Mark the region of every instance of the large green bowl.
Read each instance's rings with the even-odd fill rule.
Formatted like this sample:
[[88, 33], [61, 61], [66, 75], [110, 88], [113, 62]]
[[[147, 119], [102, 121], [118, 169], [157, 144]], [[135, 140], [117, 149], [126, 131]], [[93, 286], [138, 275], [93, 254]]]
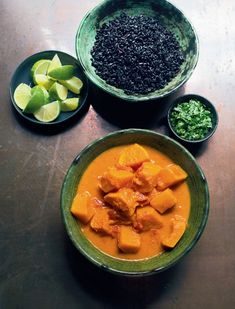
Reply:
[[[128, 130], [117, 131], [95, 141], [86, 147], [74, 160], [70, 167], [64, 180], [61, 192], [61, 208], [63, 220], [68, 234], [76, 248], [87, 258], [96, 265], [101, 267], [114, 273], [129, 276], [137, 276], [156, 273], [165, 270], [176, 263], [187, 253], [191, 250], [198, 240], [202, 233], [206, 224], [209, 210], [209, 196], [207, 182], [205, 177], [201, 169], [193, 157], [183, 146], [166, 136], [148, 130], [134, 129], [126, 129]], [[90, 163], [100, 154], [111, 147], [128, 144], [138, 143], [155, 148], [170, 157], [175, 163], [180, 165], [188, 174], [187, 182], [190, 190], [191, 200], [191, 209], [187, 229], [181, 240], [173, 250], [165, 252], [160, 255], [148, 259], [136, 260], [125, 260], [112, 257], [102, 252], [98, 249], [86, 238], [81, 229], [80, 223], [71, 215], [70, 208], [80, 180], [84, 172]]]
[[[122, 0], [118, 1], [114, 0], [105, 0], [89, 12], [83, 19], [77, 31], [75, 47], [77, 56], [88, 78], [98, 87], [112, 95], [128, 101], [147, 101], [164, 97], [175, 91], [187, 81], [193, 72], [198, 60], [198, 39], [194, 29], [191, 24], [181, 11], [169, 2], [164, 0]], [[104, 23], [113, 19], [121, 14], [123, 11], [130, 15], [135, 15], [142, 14], [150, 16], [155, 16], [159, 18], [163, 25], [174, 34], [185, 56], [185, 60], [181, 67], [179, 72], [176, 77], [163, 88], [150, 93], [146, 95], [128, 95], [122, 90], [108, 84], [96, 74], [95, 69], [92, 65], [91, 58], [91, 51], [94, 44], [97, 30]]]

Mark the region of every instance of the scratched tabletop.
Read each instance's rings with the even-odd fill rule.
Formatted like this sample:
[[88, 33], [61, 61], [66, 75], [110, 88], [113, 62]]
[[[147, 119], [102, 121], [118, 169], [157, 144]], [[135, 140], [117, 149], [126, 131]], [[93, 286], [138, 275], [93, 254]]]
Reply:
[[118, 277], [97, 268], [78, 253], [69, 240], [62, 222], [60, 211], [60, 192], [64, 177], [73, 159], [88, 143], [113, 131], [129, 127], [146, 128], [164, 134], [169, 134], [164, 116], [171, 101], [164, 103], [161, 110], [141, 118], [134, 114], [126, 120], [121, 113], [108, 111], [99, 107], [103, 99], [90, 90], [86, 110], [71, 124], [58, 131], [44, 132], [33, 128], [23, 123], [15, 113], [10, 100], [9, 89], [11, 77], [18, 65], [29, 56], [37, 52], [47, 50], [60, 50], [75, 56], [75, 37], [78, 26], [85, 13], [97, 4], [100, 0], [45, 0], [37, 1], [15, 0], [0, 0], [0, 177], [0, 309], [23, 308], [161, 308], [235, 308], [235, 109], [235, 2], [231, 0], [199, 0], [195, 1], [181, 0], [173, 1], [185, 14], [193, 24], [199, 37], [200, 45], [200, 55], [198, 64], [192, 76], [186, 84], [175, 96], [191, 93], [201, 94], [214, 103], [219, 115], [219, 126], [213, 137], [205, 144], [197, 149], [190, 150], [204, 171], [209, 185], [210, 195], [210, 211], [207, 226], [201, 238], [192, 251], [174, 267], [158, 275], [135, 279]]

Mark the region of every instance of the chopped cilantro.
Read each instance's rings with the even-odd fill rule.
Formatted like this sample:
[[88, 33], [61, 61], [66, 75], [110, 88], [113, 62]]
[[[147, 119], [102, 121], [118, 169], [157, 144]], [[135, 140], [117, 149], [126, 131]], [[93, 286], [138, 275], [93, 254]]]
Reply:
[[188, 140], [199, 140], [204, 138], [208, 132], [212, 127], [212, 114], [210, 110], [202, 103], [200, 101], [191, 99], [189, 102], [180, 103], [173, 108], [171, 113], [170, 118], [171, 125], [176, 133], [181, 137]]

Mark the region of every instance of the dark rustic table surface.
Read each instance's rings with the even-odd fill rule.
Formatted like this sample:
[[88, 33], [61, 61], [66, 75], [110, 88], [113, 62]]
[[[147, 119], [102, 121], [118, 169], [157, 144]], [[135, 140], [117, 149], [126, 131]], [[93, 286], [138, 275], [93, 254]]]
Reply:
[[75, 36], [79, 23], [86, 12], [97, 4], [99, 0], [76, 1], [50, 0], [33, 1], [19, 0], [1, 0], [0, 7], [0, 153], [0, 195], [0, 308], [173, 308], [235, 308], [235, 136], [235, 103], [234, 99], [235, 83], [235, 2], [231, 0], [202, 1], [174, 0], [175, 4], [182, 9], [195, 26], [200, 42], [200, 58], [195, 72], [180, 93], [196, 93], [206, 97], [214, 103], [218, 111], [220, 121], [217, 131], [207, 144], [193, 151], [207, 178], [210, 191], [211, 206], [207, 226], [200, 240], [189, 254], [172, 269], [151, 277], [132, 279], [116, 277], [97, 268], [83, 258], [75, 249], [67, 237], [60, 215], [60, 191], [65, 174], [73, 159], [86, 145], [95, 139], [120, 128], [135, 127], [148, 128], [160, 133], [169, 134], [163, 117], [165, 109], [160, 114], [156, 111], [151, 119], [142, 119], [137, 117], [135, 122], [127, 121], [117, 113], [115, 118], [110, 114], [101, 110], [96, 106], [102, 99], [90, 94], [88, 101], [89, 107], [74, 123], [60, 131], [49, 134], [35, 130], [21, 122], [14, 113], [9, 96], [9, 85], [12, 74], [20, 62], [36, 52], [52, 49], [60, 50], [75, 56]]

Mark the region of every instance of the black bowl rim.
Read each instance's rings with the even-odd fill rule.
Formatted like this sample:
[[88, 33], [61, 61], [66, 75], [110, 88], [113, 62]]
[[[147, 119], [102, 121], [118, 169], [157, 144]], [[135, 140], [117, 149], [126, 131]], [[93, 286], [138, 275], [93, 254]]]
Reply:
[[[70, 165], [64, 178], [61, 189], [60, 200], [60, 208], [62, 219], [69, 237], [76, 249], [86, 258], [95, 265], [105, 270], [114, 274], [129, 277], [136, 277], [147, 276], [162, 272], [172, 267], [176, 264], [191, 251], [198, 241], [202, 235], [206, 225], [208, 219], [210, 206], [210, 195], [207, 181], [205, 176], [201, 168], [191, 153], [183, 146], [179, 143], [173, 139], [165, 135], [156, 132], [151, 130], [143, 129], [129, 128], [131, 129], [125, 129], [112, 132], [91, 142], [84, 148], [80, 152], [74, 159]], [[204, 216], [199, 228], [195, 237], [191, 243], [184, 252], [180, 255], [168, 265], [147, 271], [121, 271], [103, 264], [98, 261], [94, 258], [88, 255], [84, 249], [76, 242], [69, 230], [67, 224], [65, 216], [63, 209], [62, 197], [64, 193], [65, 187], [71, 168], [79, 162], [80, 157], [86, 154], [86, 152], [90, 151], [95, 144], [101, 142], [105, 139], [121, 134], [137, 134], [135, 133], [149, 134], [153, 135], [157, 135], [170, 141], [174, 144], [182, 149], [190, 158], [194, 163], [200, 174], [204, 183], [206, 198], [207, 196], [204, 212]]]
[[87, 72], [86, 67], [83, 62], [77, 47], [78, 46], [77, 42], [79, 42], [80, 38], [80, 32], [86, 19], [90, 16], [89, 15], [99, 7], [105, 4], [105, 2], [109, 2], [111, 0], [103, 0], [98, 4], [88, 11], [84, 17], [82, 19], [77, 30], [77, 32], [75, 38], [75, 47], [76, 55], [80, 63], [83, 68], [84, 72], [88, 78], [88, 79], [102, 90], [111, 95], [118, 98], [123, 100], [124, 101], [132, 102], [145, 103], [146, 101], [150, 101], [162, 99], [172, 94], [173, 94], [185, 84], [189, 79], [192, 75], [198, 63], [199, 57], [199, 39], [196, 30], [191, 21], [185, 14], [185, 13], [174, 4], [168, 0], [164, 0], [171, 5], [181, 14], [182, 14], [189, 24], [193, 31], [195, 38], [196, 51], [194, 64], [191, 69], [190, 73], [181, 81], [181, 83], [172, 90], [158, 96], [149, 98], [147, 96], [130, 98], [126, 97], [125, 98], [121, 95], [116, 92], [117, 91], [113, 92], [107, 90], [107, 89], [102, 87], [99, 82], [97, 82], [93, 75]]
[[80, 69], [81, 69], [82, 73], [84, 73], [84, 71], [81, 65], [77, 59], [71, 55], [65, 52], [57, 50], [45, 50], [33, 54], [24, 59], [23, 61], [19, 63], [17, 67], [13, 73], [11, 77], [9, 91], [12, 104], [18, 114], [19, 115], [25, 120], [34, 124], [46, 127], [47, 126], [54, 126], [62, 124], [67, 122], [81, 111], [87, 100], [87, 98], [89, 90], [89, 85], [88, 80], [86, 74], [83, 74], [84, 78], [83, 83], [86, 84], [87, 91], [85, 92], [83, 101], [81, 103], [78, 107], [70, 116], [65, 119], [57, 120], [55, 119], [54, 121], [50, 122], [42, 122], [36, 119], [28, 117], [26, 114], [24, 114], [16, 104], [14, 99], [14, 95], [13, 82], [16, 77], [18, 73], [21, 69], [32, 57], [42, 55], [46, 53], [56, 53], [63, 54], [73, 59], [77, 64]]
[[[176, 137], [177, 138], [182, 141], [189, 144], [194, 144], [201, 143], [207, 140], [212, 137], [212, 136], [215, 132], [218, 126], [219, 120], [218, 114], [216, 109], [214, 105], [206, 98], [200, 95], [196, 94], [185, 94], [185, 95], [177, 97], [172, 103], [169, 108], [167, 114], [167, 119], [168, 125], [171, 131]], [[209, 107], [212, 112], [214, 119], [215, 123], [212, 129], [206, 134], [204, 138], [196, 140], [190, 140], [183, 138], [179, 135], [176, 132], [171, 124], [170, 117], [172, 111], [175, 106], [184, 102], [186, 102], [190, 100], [191, 99], [196, 99], [198, 100], [208, 107]]]

